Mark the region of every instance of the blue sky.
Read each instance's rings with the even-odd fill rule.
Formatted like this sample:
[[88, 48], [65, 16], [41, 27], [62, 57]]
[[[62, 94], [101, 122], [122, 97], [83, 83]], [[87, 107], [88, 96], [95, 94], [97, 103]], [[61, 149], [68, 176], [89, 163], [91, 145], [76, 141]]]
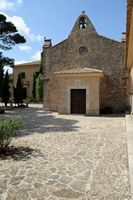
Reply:
[[13, 47], [13, 49], [7, 52], [4, 52], [4, 55], [14, 58], [16, 63], [26, 62], [39, 59], [40, 52], [42, 48], [44, 37], [52, 39], [53, 45], [67, 38], [75, 22], [81, 11], [85, 10], [87, 15], [91, 20], [99, 34], [116, 40], [121, 40], [121, 33], [125, 32], [126, 26], [126, 0], [0, 0], [0, 12], [6, 15], [8, 20], [14, 23], [21, 34], [24, 35], [27, 41], [24, 45], [17, 45]]

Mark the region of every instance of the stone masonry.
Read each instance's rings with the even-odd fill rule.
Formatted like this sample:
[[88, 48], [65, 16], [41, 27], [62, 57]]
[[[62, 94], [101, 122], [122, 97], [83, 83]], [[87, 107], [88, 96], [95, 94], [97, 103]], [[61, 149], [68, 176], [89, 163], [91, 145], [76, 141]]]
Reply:
[[[44, 63], [44, 78], [45, 76], [44, 85], [44, 109], [52, 111], [58, 111], [59, 97], [59, 83], [55, 73], [56, 72], [64, 70], [68, 70], [78, 68], [90, 68], [95, 69], [102, 70], [105, 75], [100, 87], [100, 109], [101, 109], [107, 106], [112, 108], [114, 112], [120, 111], [124, 110], [126, 106], [125, 97], [125, 82], [123, 78], [125, 73], [124, 68], [124, 61], [125, 43], [116, 41], [102, 36], [98, 34], [91, 22], [86, 14], [82, 13], [78, 18], [70, 34], [67, 39], [56, 45], [52, 46], [51, 40], [45, 40], [44, 47], [43, 55]], [[80, 20], [85, 19], [85, 26], [87, 27], [80, 28]]]
[[17, 109], [6, 112], [6, 116], [21, 116], [24, 122], [24, 129], [17, 133], [17, 139], [12, 142], [8, 153], [0, 156], [0, 200], [131, 200], [130, 195], [128, 166], [127, 149], [127, 141], [125, 129], [125, 118], [121, 116], [113, 117], [88, 117], [77, 115], [59, 115], [56, 113], [44, 112], [39, 105], [32, 107], [25, 109]]
[[17, 139], [12, 141], [9, 151], [5, 154], [0, 156], [0, 200], [131, 200], [130, 195], [127, 150], [127, 140], [125, 128], [125, 118], [121, 116], [113, 117], [90, 117], [75, 115], [59, 115], [56, 113], [44, 112], [38, 104], [32, 108], [30, 104], [28, 109], [16, 109], [6, 112], [6, 116], [21, 116], [24, 122], [24, 128], [17, 133]]

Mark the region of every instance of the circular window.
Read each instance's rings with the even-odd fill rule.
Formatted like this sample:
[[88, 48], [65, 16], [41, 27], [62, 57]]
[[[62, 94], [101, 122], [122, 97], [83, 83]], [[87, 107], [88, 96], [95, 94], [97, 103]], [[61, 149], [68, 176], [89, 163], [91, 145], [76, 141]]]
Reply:
[[81, 46], [79, 49], [79, 53], [80, 55], [84, 55], [88, 52], [88, 48], [84, 46]]

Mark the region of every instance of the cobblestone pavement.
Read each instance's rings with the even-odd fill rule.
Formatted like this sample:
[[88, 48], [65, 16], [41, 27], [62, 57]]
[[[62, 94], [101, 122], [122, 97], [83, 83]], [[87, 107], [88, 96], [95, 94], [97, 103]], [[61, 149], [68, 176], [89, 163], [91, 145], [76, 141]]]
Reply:
[[125, 117], [92, 117], [73, 115], [59, 115], [56, 113], [50, 113], [42, 111], [40, 108], [32, 108], [34, 107], [26, 109], [18, 109], [8, 112], [11, 115], [21, 115], [25, 123], [24, 129], [18, 133], [17, 139], [12, 142], [13, 147], [11, 148], [9, 153], [5, 156], [0, 156], [0, 200], [76, 200], [130, 200], [129, 180], [127, 156], [127, 150], [125, 126]]

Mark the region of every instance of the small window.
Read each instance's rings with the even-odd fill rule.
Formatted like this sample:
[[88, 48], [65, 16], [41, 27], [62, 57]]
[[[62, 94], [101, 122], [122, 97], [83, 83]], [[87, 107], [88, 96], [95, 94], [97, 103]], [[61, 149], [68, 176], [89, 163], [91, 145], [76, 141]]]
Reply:
[[21, 79], [25, 79], [25, 72], [21, 72], [20, 75]]
[[35, 77], [37, 78], [39, 76], [39, 72], [35, 72]]
[[81, 17], [79, 23], [80, 30], [81, 29], [85, 29], [86, 27], [86, 18], [85, 17]]

